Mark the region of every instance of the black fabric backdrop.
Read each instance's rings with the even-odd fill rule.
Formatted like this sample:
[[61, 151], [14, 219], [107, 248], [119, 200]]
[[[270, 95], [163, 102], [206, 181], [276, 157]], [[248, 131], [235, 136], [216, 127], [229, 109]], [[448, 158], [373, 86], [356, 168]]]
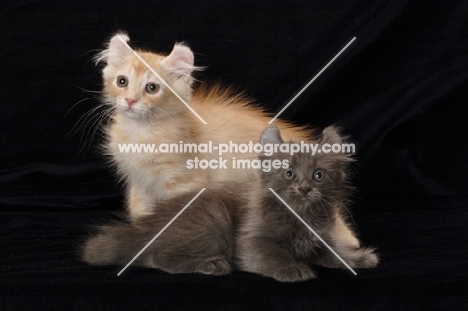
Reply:
[[[381, 1], [365, 0], [343, 1], [257, 1], [241, 2], [195, 1], [108, 2], [92, 1], [23, 1], [2, 5], [0, 20], [1, 45], [0, 162], [0, 249], [0, 304], [7, 309], [126, 309], [139, 308], [162, 309], [352, 309], [461, 309], [467, 306], [468, 267], [467, 190], [468, 182], [466, 105], [468, 101], [468, 3], [464, 1]], [[83, 90], [100, 91], [100, 72], [90, 60], [110, 35], [120, 29], [128, 31], [134, 45], [168, 53], [175, 41], [186, 41], [196, 54], [196, 64], [208, 68], [198, 78], [204, 81], [219, 80], [243, 89], [270, 111], [277, 112], [354, 36], [356, 41], [282, 114], [283, 118], [320, 127], [338, 124], [357, 146], [356, 184], [359, 188], [354, 209], [354, 218], [364, 243], [379, 246], [382, 262], [376, 269], [359, 270], [356, 277], [346, 270], [319, 269], [319, 280], [295, 284], [283, 284], [251, 274], [237, 272], [229, 276], [171, 275], [154, 270], [130, 267], [122, 277], [115, 277], [120, 267], [90, 267], [80, 262], [75, 255], [76, 247], [88, 232], [88, 226], [110, 218], [113, 212], [123, 210], [122, 188], [98, 151], [100, 138], [96, 126], [96, 113], [86, 114], [98, 105], [97, 94]]]

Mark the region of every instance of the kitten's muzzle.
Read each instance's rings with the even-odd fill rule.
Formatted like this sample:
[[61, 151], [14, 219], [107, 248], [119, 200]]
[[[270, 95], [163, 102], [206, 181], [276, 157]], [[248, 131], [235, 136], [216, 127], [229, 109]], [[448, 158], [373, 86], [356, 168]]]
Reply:
[[132, 107], [137, 101], [136, 99], [132, 98], [125, 98], [125, 100], [127, 104], [130, 107], [128, 108], [132, 108]]
[[308, 193], [312, 190], [311, 188], [307, 186], [302, 186], [304, 187], [299, 187], [298, 189], [304, 197], [306, 197]]

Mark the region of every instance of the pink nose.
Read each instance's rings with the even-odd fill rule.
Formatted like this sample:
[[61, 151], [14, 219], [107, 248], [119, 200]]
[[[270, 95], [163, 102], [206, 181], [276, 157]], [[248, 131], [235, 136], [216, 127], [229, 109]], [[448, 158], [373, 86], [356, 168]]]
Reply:
[[132, 98], [125, 98], [125, 99], [127, 103], [130, 108], [137, 102], [137, 100]]

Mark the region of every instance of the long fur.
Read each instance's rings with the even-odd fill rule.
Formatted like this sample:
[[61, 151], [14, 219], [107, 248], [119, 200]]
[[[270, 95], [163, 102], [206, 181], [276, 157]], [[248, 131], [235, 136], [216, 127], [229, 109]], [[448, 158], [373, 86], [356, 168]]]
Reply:
[[[351, 188], [346, 174], [347, 166], [351, 159], [349, 154], [327, 154], [323, 153], [314, 155], [299, 153], [291, 156], [287, 154], [274, 154], [271, 159], [288, 160], [289, 168], [282, 168], [260, 173], [262, 182], [257, 184], [252, 190], [248, 206], [240, 224], [239, 234], [236, 241], [236, 254], [237, 264], [241, 270], [249, 271], [274, 278], [279, 281], [291, 282], [308, 280], [316, 277], [312, 264], [330, 267], [344, 267], [340, 261], [323, 245], [321, 241], [300, 222], [268, 189], [271, 188], [294, 209], [296, 213], [352, 267], [374, 267], [379, 261], [373, 249], [361, 247], [351, 228], [343, 219], [342, 214], [348, 201]], [[342, 139], [335, 128], [329, 127], [324, 130], [320, 144], [342, 143]], [[262, 143], [282, 143], [279, 131], [268, 129], [262, 133]], [[285, 180], [283, 173], [290, 168], [295, 176], [292, 180]], [[313, 174], [318, 171], [322, 172], [324, 177], [321, 181], [313, 180]]]
[[[222, 156], [227, 160], [227, 169], [187, 169], [187, 161], [196, 158], [209, 160], [219, 160], [218, 151], [211, 153], [194, 152], [190, 153], [124, 153], [118, 148], [119, 144], [152, 144], [157, 145], [183, 142], [196, 144], [212, 142], [214, 146], [230, 142], [238, 143], [259, 142], [260, 135], [271, 119], [270, 115], [255, 105], [246, 97], [227, 88], [207, 83], [194, 87], [192, 74], [197, 68], [194, 64], [193, 54], [187, 45], [176, 44], [169, 56], [136, 49], [137, 54], [179, 95], [177, 96], [137, 58], [119, 38], [127, 42], [131, 39], [121, 31], [110, 39], [105, 50], [96, 56], [96, 61], [106, 64], [102, 70], [103, 80], [103, 89], [102, 98], [106, 113], [110, 118], [109, 126], [105, 130], [106, 139], [104, 149], [121, 180], [125, 183], [127, 194], [127, 208], [131, 225], [151, 215], [160, 215], [160, 209], [175, 207], [167, 203], [174, 199], [195, 193], [203, 187], [213, 188], [221, 183], [244, 184], [255, 184], [261, 180], [258, 170], [253, 169], [232, 169], [232, 159], [258, 159], [256, 154], [227, 153]], [[280, 130], [282, 139], [286, 141], [315, 141], [320, 140], [311, 129], [276, 119], [275, 123]], [[335, 225], [332, 229], [337, 239], [349, 245], [359, 246], [359, 242], [340, 213], [337, 212]], [[180, 98], [202, 117], [207, 122], [206, 126], [181, 102]], [[115, 228], [111, 227], [102, 231], [112, 235], [119, 231], [126, 232], [126, 227]], [[149, 93], [145, 89], [150, 84], [157, 84], [157, 92]], [[127, 84], [122, 86], [117, 83], [123, 76]], [[145, 230], [141, 234], [146, 239]]]
[[[159, 80], [116, 36], [129, 40], [126, 34], [118, 33], [109, 42], [106, 49], [97, 56], [97, 60], [106, 63], [103, 72], [103, 95], [105, 106], [114, 106], [112, 120], [107, 131], [105, 149], [117, 171], [128, 187], [127, 204], [129, 212], [134, 218], [153, 213], [160, 201], [198, 189], [204, 185], [228, 181], [235, 182], [249, 182], [257, 180], [257, 172], [252, 169], [232, 169], [232, 158], [243, 159], [254, 159], [257, 155], [228, 153], [222, 157], [228, 160], [227, 165], [228, 169], [192, 170], [187, 169], [186, 161], [195, 158], [211, 160], [220, 158], [217, 153], [139, 154], [122, 154], [118, 148], [118, 144], [130, 143], [143, 144], [180, 143], [205, 143], [212, 141], [214, 145], [231, 141], [238, 143], [258, 142], [261, 133], [272, 117], [243, 95], [216, 84], [201, 83], [193, 89], [191, 79], [185, 79], [197, 68], [193, 62], [193, 55], [187, 45], [176, 44], [169, 56], [138, 50], [136, 51], [167, 84], [207, 122], [206, 126], [182, 103], [180, 99]], [[313, 139], [313, 131], [277, 119], [275, 122], [281, 129], [285, 139], [298, 141]], [[144, 92], [144, 86], [148, 83], [158, 83], [161, 91], [153, 95]], [[120, 87], [115, 83], [118, 76], [125, 76], [128, 81], [127, 87]], [[138, 101], [129, 109], [124, 98], [133, 98]]]
[[[217, 275], [231, 273], [234, 250], [234, 228], [238, 226], [239, 210], [245, 204], [245, 200], [235, 194], [234, 190], [228, 186], [216, 189], [207, 189], [135, 260], [134, 265], [152, 268], [157, 268], [170, 273], [200, 273]], [[81, 250], [81, 256], [83, 260], [92, 265], [125, 265], [159, 233], [196, 194], [190, 193], [166, 202], [162, 202], [156, 214], [143, 217], [131, 222], [117, 222], [99, 227], [96, 234], [85, 242]]]
[[[379, 262], [373, 248], [362, 247], [351, 228], [342, 215], [351, 190], [346, 172], [351, 156], [347, 154], [323, 154], [312, 157], [308, 154], [299, 153], [294, 155], [274, 154], [270, 160], [287, 159], [297, 175], [293, 180], [285, 180], [282, 175], [285, 169], [275, 169], [269, 172], [260, 171], [259, 179], [251, 183], [226, 183], [207, 189], [135, 260], [134, 265], [159, 269], [171, 273], [200, 273], [218, 275], [230, 273], [235, 269], [256, 273], [286, 282], [303, 281], [317, 277], [311, 265], [343, 268], [342, 263], [300, 222], [286, 208], [268, 189], [272, 188], [352, 267], [371, 268]], [[117, 222], [99, 227], [96, 234], [87, 240], [80, 251], [82, 259], [92, 265], [126, 265], [167, 224], [197, 193], [192, 192], [161, 202], [155, 213], [125, 222]], [[266, 129], [260, 139], [263, 144], [283, 142], [278, 130]], [[326, 128], [319, 144], [342, 142], [341, 138], [334, 128]], [[310, 175], [318, 169], [325, 173], [325, 178], [319, 182], [314, 182]], [[309, 192], [301, 194], [299, 187], [310, 186]]]

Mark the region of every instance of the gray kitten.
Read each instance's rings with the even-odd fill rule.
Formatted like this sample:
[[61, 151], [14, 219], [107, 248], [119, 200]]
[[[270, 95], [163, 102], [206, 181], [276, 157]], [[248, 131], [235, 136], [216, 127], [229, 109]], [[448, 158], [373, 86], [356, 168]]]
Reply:
[[[236, 245], [236, 263], [241, 270], [256, 273], [286, 282], [304, 281], [316, 277], [311, 265], [346, 268], [288, 209], [268, 188], [271, 188], [301, 216], [351, 267], [362, 268], [371, 268], [377, 265], [379, 259], [372, 248], [361, 247], [359, 241], [346, 241], [340, 238], [340, 231], [336, 221], [343, 221], [336, 215], [343, 214], [348, 203], [351, 188], [346, 173], [347, 166], [352, 160], [350, 154], [338, 153], [318, 153], [312, 157], [309, 153], [299, 153], [292, 155], [277, 152], [270, 159], [288, 160], [289, 168], [273, 169], [269, 172], [260, 171], [262, 181], [253, 190], [239, 229]], [[261, 144], [279, 144], [283, 143], [278, 129], [273, 127], [265, 129], [261, 137]], [[342, 139], [334, 127], [328, 127], [323, 132], [320, 145], [342, 143]], [[352, 232], [349, 225], [345, 224], [345, 228]]]
[[[232, 185], [206, 189], [135, 261], [132, 265], [159, 269], [171, 273], [199, 273], [215, 275], [229, 274], [233, 268], [232, 264], [234, 252], [234, 229], [237, 225], [239, 216], [237, 207], [247, 204], [238, 194], [243, 192], [242, 185], [237, 185], [235, 190]], [[100, 227], [97, 235], [88, 239], [82, 248], [82, 259], [91, 265], [125, 265], [189, 202], [198, 193], [190, 193], [174, 198], [159, 205], [154, 214], [123, 223], [117, 223]]]

